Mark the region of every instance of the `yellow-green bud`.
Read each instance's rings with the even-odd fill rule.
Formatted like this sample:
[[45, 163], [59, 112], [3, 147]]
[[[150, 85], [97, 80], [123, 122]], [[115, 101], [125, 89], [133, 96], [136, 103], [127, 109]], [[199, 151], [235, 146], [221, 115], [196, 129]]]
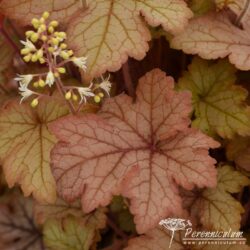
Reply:
[[66, 73], [66, 69], [64, 67], [60, 67], [59, 69], [58, 67], [58, 72], [62, 74]]
[[75, 94], [73, 94], [72, 98], [75, 102], [76, 101], [78, 100], [78, 96]]
[[54, 77], [58, 78], [60, 76], [58, 72], [55, 72], [54, 75]]
[[31, 60], [32, 54], [29, 54], [24, 57], [23, 56], [23, 60], [26, 62], [29, 62]]
[[49, 52], [53, 53], [55, 49], [53, 47], [49, 47], [48, 50]]
[[43, 79], [39, 79], [38, 84], [40, 85], [38, 86], [42, 88], [46, 85], [44, 80]]
[[56, 46], [59, 44], [59, 40], [56, 38], [52, 38], [51, 41], [52, 44]]
[[42, 16], [39, 21], [41, 22], [39, 23], [44, 23], [45, 21], [45, 20]]
[[33, 83], [33, 87], [38, 88], [39, 84], [37, 81]]
[[73, 51], [74, 50], [69, 50], [68, 53], [69, 56], [72, 56], [74, 54]]
[[39, 27], [40, 23], [38, 19], [37, 18], [33, 18], [31, 22], [34, 28], [37, 29]]
[[57, 27], [59, 23], [57, 22], [59, 21], [54, 20], [52, 21], [51, 21], [49, 25], [55, 28], [56, 27]]
[[26, 31], [25, 36], [26, 34], [27, 39], [28, 38], [35, 32], [33, 31]]
[[39, 49], [36, 54], [37, 54], [38, 59], [42, 58], [43, 56], [43, 50], [41, 49]]
[[68, 91], [65, 95], [65, 99], [68, 100], [70, 100], [72, 95], [71, 92], [72, 91]]
[[28, 48], [24, 48], [21, 50], [21, 54], [24, 55], [29, 54], [30, 53], [30, 49]]
[[42, 35], [41, 40], [45, 42], [46, 40], [47, 42], [47, 36], [46, 35]]
[[43, 58], [39, 58], [39, 62], [42, 64], [45, 63], [45, 59]]
[[66, 33], [64, 32], [59, 32], [57, 36], [62, 39], [65, 39], [66, 37]]
[[64, 51], [62, 51], [61, 50], [60, 55], [64, 60], [67, 60], [69, 57], [68, 53]]
[[39, 37], [40, 36], [36, 33], [33, 33], [30, 38], [32, 42], [35, 42], [33, 43], [37, 42], [37, 41]]
[[63, 43], [60, 45], [61, 50], [62, 49], [66, 49], [67, 48], [67, 44]]
[[100, 93], [97, 94], [102, 98], [104, 97], [104, 95], [101, 91]]
[[32, 62], [36, 62], [38, 59], [37, 54], [33, 54], [31, 58], [31, 60]]
[[48, 31], [49, 33], [53, 33], [54, 31], [54, 27], [53, 26], [49, 26]]
[[41, 24], [39, 28], [39, 32], [44, 32], [46, 29], [46, 25], [45, 24]]
[[47, 11], [43, 13], [42, 17], [45, 19], [46, 19], [50, 16], [49, 11], [48, 13]]
[[31, 107], [35, 108], [38, 104], [39, 103], [38, 98], [34, 98], [36, 99], [33, 99], [31, 103]]
[[102, 100], [101, 99], [99, 95], [95, 95], [94, 97], [94, 101], [97, 103], [98, 103]]

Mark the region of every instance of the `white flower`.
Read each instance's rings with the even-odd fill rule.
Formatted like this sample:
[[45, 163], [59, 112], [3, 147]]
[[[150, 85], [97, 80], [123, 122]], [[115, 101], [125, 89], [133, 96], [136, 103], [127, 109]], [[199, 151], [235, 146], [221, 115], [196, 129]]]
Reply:
[[110, 81], [109, 82], [110, 76], [110, 74], [106, 79], [102, 78], [103, 81], [99, 84], [98, 83], [98, 87], [102, 89], [109, 95], [112, 85]]
[[27, 86], [23, 84], [20, 84], [19, 89], [20, 92], [18, 93], [20, 93], [22, 97], [20, 101], [21, 104], [22, 102], [23, 101], [33, 94], [34, 94], [34, 92], [27, 88]]
[[19, 76], [14, 79], [15, 80], [19, 82], [19, 83], [26, 86], [27, 87], [32, 80], [33, 79], [33, 75], [29, 74], [27, 75], [16, 75]]
[[55, 80], [54, 75], [52, 71], [49, 71], [47, 75], [45, 83], [47, 84], [45, 85], [49, 85], [50, 88], [54, 83]]
[[96, 95], [92, 92], [91, 88], [93, 84], [92, 82], [89, 87], [78, 87], [77, 89], [79, 94], [81, 98], [80, 103], [82, 103], [84, 101], [86, 104], [86, 97], [92, 97]]
[[34, 44], [28, 39], [25, 40], [27, 41], [20, 41], [25, 47], [26, 48], [30, 49], [32, 51], [36, 50], [36, 48]]
[[72, 60], [73, 63], [80, 68], [85, 71], [86, 71], [87, 67], [87, 57], [82, 57], [76, 58], [78, 57], [73, 57]]

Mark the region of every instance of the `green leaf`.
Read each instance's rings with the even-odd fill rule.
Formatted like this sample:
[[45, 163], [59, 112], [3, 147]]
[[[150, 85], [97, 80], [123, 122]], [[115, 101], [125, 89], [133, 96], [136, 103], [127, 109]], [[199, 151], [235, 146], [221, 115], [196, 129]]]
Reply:
[[213, 0], [191, 0], [189, 4], [190, 9], [192, 10], [195, 16], [200, 16], [210, 11], [215, 9], [215, 4]]
[[219, 230], [229, 230], [230, 228], [233, 230], [239, 230], [240, 228], [241, 214], [245, 211], [241, 204], [230, 194], [240, 192], [243, 187], [249, 185], [250, 183], [249, 179], [245, 176], [239, 172], [234, 170], [233, 167], [225, 165], [225, 166], [218, 168], [218, 184], [216, 188], [212, 188], [206, 189], [202, 192], [201, 192], [196, 200], [190, 200], [192, 214], [195, 218], [198, 214], [198, 217], [203, 226], [208, 229]]
[[231, 138], [236, 134], [244, 136], [250, 134], [250, 109], [244, 102], [247, 97], [247, 91], [242, 87], [234, 85], [235, 80], [236, 80], [234, 67], [225, 60], [222, 60], [217, 63], [214, 63], [197, 58], [196, 57], [188, 68], [188, 72], [185, 72], [183, 76], [179, 81], [179, 85], [180, 89], [189, 89], [192, 93], [193, 106], [195, 113], [195, 119], [193, 122], [193, 126], [198, 128], [210, 135], [213, 135], [217, 134], [224, 138]]
[[44, 241], [46, 246], [51, 250], [88, 250], [94, 240], [95, 232], [94, 227], [85, 225], [84, 221], [79, 221], [79, 218], [73, 217], [70, 216], [63, 220], [62, 221], [54, 219], [49, 219], [44, 225]]

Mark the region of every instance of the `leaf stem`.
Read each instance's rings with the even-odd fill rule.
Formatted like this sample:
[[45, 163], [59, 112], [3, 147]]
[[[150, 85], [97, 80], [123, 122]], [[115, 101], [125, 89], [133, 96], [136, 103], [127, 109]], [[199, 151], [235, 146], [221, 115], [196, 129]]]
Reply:
[[134, 85], [133, 85], [131, 77], [129, 68], [128, 61], [124, 64], [123, 63], [122, 69], [124, 81], [125, 84], [129, 95], [133, 98], [134, 101], [135, 99], [135, 92]]
[[110, 227], [111, 228], [113, 229], [116, 234], [124, 239], [126, 239], [127, 241], [128, 237], [115, 223], [114, 223], [110, 217], [107, 217], [107, 223]]
[[7, 41], [10, 46], [14, 49], [14, 51], [18, 52], [19, 55], [19, 49], [18, 47], [13, 41], [10, 37], [8, 33], [5, 31], [4, 27], [2, 27], [1, 29], [0, 27], [0, 31], [4, 37]]
[[238, 26], [239, 26], [242, 20], [247, 12], [247, 11], [249, 8], [250, 4], [250, 0], [246, 0], [246, 2], [244, 8], [240, 14], [237, 18], [235, 22], [235, 25]]

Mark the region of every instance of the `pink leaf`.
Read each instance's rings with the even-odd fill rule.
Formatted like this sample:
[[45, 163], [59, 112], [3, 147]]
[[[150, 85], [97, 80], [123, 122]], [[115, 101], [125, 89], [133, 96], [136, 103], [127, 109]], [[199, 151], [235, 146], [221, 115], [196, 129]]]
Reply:
[[131, 200], [130, 210], [134, 214], [137, 231], [142, 233], [155, 226], [163, 218], [171, 214], [182, 214], [181, 198], [178, 193], [178, 184], [189, 189], [196, 185], [200, 187], [208, 186], [213, 187], [216, 183], [216, 171], [214, 167], [215, 160], [208, 155], [208, 148], [218, 147], [218, 143], [202, 133], [188, 127], [190, 123], [188, 116], [191, 110], [191, 97], [189, 92], [174, 92], [174, 80], [158, 69], [154, 69], [140, 79], [137, 91], [137, 100], [134, 105], [131, 98], [124, 94], [107, 100], [98, 115], [70, 116], [58, 120], [49, 127], [60, 141], [52, 151], [53, 172], [56, 179], [59, 194], [69, 201], [81, 196], [83, 211], [89, 212], [98, 207], [108, 205], [113, 195], [122, 194]]
[[242, 30], [231, 23], [225, 11], [221, 13], [211, 13], [207, 15], [194, 19], [190, 22], [185, 31], [176, 36], [171, 42], [171, 47], [178, 49], [182, 49], [186, 53], [193, 54], [197, 54], [205, 59], [212, 59], [223, 58], [227, 56], [229, 57], [229, 61], [236, 66], [239, 70], [250, 70], [250, 45], [250, 36], [248, 30]]

